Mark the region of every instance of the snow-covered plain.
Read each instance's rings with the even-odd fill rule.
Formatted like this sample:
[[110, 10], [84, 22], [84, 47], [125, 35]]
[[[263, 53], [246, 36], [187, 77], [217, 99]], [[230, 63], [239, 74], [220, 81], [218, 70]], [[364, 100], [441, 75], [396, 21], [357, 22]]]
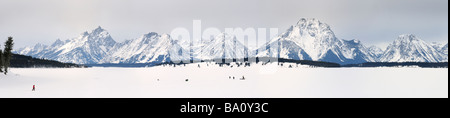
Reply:
[[[72, 68], [68, 69], [46, 68], [11, 68], [9, 75], [0, 75], [0, 98], [7, 98], [36, 98], [48, 98], [85, 98], [109, 97], [118, 98], [140, 97], [173, 98], [223, 98], [312, 98], [358, 98], [371, 97], [380, 98], [403, 97], [431, 97], [448, 98], [448, 68], [416, 68], [412, 67], [398, 68], [311, 68], [307, 66], [295, 65], [291, 69], [286, 63], [282, 68], [276, 64], [270, 64], [263, 66], [254, 64], [249, 67], [221, 67], [212, 64], [202, 63], [199, 68], [197, 63], [179, 67], [165, 66], [146, 68]], [[31, 91], [32, 85], [36, 85], [36, 91]], [[239, 80], [244, 76], [246, 80]]]

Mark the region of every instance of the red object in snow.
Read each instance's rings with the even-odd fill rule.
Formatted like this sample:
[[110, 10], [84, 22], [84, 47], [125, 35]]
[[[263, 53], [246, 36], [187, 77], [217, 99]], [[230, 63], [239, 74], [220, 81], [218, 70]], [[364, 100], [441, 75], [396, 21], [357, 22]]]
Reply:
[[33, 85], [32, 91], [35, 91], [35, 85]]

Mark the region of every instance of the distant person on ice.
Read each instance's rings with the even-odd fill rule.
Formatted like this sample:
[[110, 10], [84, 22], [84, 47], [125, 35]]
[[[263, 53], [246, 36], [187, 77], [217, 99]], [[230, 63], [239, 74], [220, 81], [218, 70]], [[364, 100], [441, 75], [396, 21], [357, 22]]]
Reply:
[[35, 91], [35, 85], [33, 85], [32, 91]]

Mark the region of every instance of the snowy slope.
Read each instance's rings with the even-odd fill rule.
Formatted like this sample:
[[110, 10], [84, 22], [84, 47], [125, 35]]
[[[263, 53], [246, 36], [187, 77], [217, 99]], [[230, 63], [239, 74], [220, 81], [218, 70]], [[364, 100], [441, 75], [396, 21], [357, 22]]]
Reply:
[[247, 47], [237, 40], [236, 37], [225, 33], [221, 33], [215, 37], [211, 41], [205, 42], [205, 46], [201, 46], [201, 49], [197, 51], [194, 55], [196, 59], [208, 60], [213, 59], [233, 59], [237, 58], [239, 59], [246, 58], [248, 53], [248, 51]]
[[48, 46], [46, 45], [44, 45], [40, 43], [37, 44], [31, 47], [25, 47], [20, 49], [16, 52], [15, 53], [26, 55], [37, 55], [47, 50]]
[[253, 54], [256, 54], [256, 57], [273, 57], [290, 59], [301, 60], [312, 60], [310, 56], [306, 53], [304, 49], [298, 45], [294, 41], [290, 40], [285, 40], [281, 38], [275, 38], [277, 39], [271, 41], [264, 46], [256, 50], [257, 51]]
[[429, 44], [431, 45], [431, 46], [437, 50], [440, 51], [444, 45], [437, 42], [433, 42]]
[[343, 53], [346, 60], [343, 62], [341, 63], [347, 64], [351, 64], [369, 62], [377, 62], [378, 60], [374, 54], [370, 52], [369, 48], [368, 48], [359, 41], [359, 40], [354, 39], [352, 40], [342, 40], [340, 41], [344, 41], [343, 46], [342, 46], [339, 48]]
[[374, 58], [378, 58], [377, 59], [381, 57], [384, 52], [382, 49], [376, 46], [370, 46], [368, 49], [370, 54], [374, 56]]
[[440, 62], [445, 59], [444, 58], [445, 56], [437, 50], [431, 45], [425, 42], [414, 35], [410, 34], [403, 34], [398, 37], [392, 44], [390, 44], [380, 59], [380, 61], [385, 62]]
[[43, 58], [65, 62], [81, 64], [88, 64], [97, 63], [105, 57], [110, 50], [116, 43], [111, 37], [109, 33], [105, 30], [99, 27], [94, 30], [90, 32], [86, 32], [82, 33], [79, 37], [67, 40], [64, 42], [58, 39], [50, 46], [43, 46], [40, 44], [38, 44], [32, 48], [28, 47], [18, 51], [19, 54], [27, 55], [39, 58]]
[[445, 54], [448, 55], [448, 43], [442, 47], [440, 51]]
[[444, 59], [441, 61], [446, 62], [448, 62], [448, 43], [442, 47], [440, 51], [442, 54], [443, 52]]
[[188, 50], [189, 54], [189, 58], [195, 60], [200, 60], [204, 59], [201, 57], [205, 57], [205, 59], [208, 59], [213, 57], [215, 57], [208, 54], [205, 54], [205, 56], [203, 56], [202, 51], [202, 49], [206, 48], [209, 45], [214, 45], [212, 41], [217, 37], [215, 36], [208, 39], [201, 38], [200, 40], [177, 40], [178, 43], [183, 49]]
[[101, 61], [101, 63], [159, 63], [164, 62], [185, 60], [189, 60], [189, 52], [185, 50], [173, 40], [171, 38], [168, 34], [164, 34], [160, 35], [156, 33], [152, 32], [142, 36], [139, 38], [133, 40], [129, 40], [119, 44], [115, 46], [113, 50], [108, 55], [108, 57]]
[[259, 48], [256, 54], [257, 57], [261, 57], [268, 56], [273, 57], [275, 56], [283, 58], [306, 60], [322, 61], [333, 62], [343, 64], [355, 63], [368, 62], [372, 62], [377, 60], [372, 57], [368, 51], [368, 49], [357, 40], [343, 40], [336, 37], [334, 33], [331, 29], [329, 25], [323, 23], [318, 20], [313, 18], [309, 19], [302, 18], [297, 24], [290, 27], [286, 32], [275, 38], [262, 47]]
[[[442, 98], [448, 98], [448, 68], [432, 68], [428, 69], [416, 68], [343, 68], [336, 69], [330, 68], [306, 68], [302, 67], [296, 68], [281, 67], [275, 63], [265, 65], [255, 64], [249, 67], [222, 67], [209, 63], [202, 63], [200, 69], [197, 64], [188, 64], [184, 66], [161, 66], [149, 68], [75, 68], [65, 69], [43, 68], [12, 68], [8, 75], [0, 74], [0, 98], [28, 97], [33, 98], [85, 98], [109, 97], [116, 98], [146, 98], [150, 97], [163, 98], [274, 98], [316, 98], [320, 97], [359, 98], [374, 98], [407, 97], [416, 98], [420, 97], [431, 98], [437, 97]], [[36, 91], [31, 91], [32, 85], [36, 85]], [[240, 80], [241, 76], [245, 76], [246, 80]], [[229, 79], [230, 75], [237, 79]], [[188, 83], [184, 79], [189, 79]]]

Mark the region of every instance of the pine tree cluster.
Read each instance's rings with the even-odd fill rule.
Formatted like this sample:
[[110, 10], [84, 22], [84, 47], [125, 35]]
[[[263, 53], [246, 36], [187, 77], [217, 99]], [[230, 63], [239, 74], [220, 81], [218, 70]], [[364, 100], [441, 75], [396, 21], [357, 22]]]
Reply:
[[1, 50], [0, 48], [0, 72], [4, 73], [6, 75], [8, 71], [9, 66], [10, 68], [10, 63], [12, 55], [12, 52], [11, 52], [13, 48], [14, 42], [13, 44], [13, 39], [12, 37], [8, 37], [7, 42], [6, 40], [4, 47], [5, 45], [4, 50]]

